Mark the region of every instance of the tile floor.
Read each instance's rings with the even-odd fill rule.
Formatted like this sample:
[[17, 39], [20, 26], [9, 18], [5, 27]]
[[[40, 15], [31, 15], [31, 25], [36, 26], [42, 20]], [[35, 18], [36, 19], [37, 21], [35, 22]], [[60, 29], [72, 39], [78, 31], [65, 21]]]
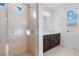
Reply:
[[51, 49], [45, 52], [44, 51], [44, 56], [79, 56], [79, 50], [77, 50], [69, 48], [58, 46], [56, 47]]
[[18, 55], [15, 56], [32, 56], [30, 52], [24, 52]]

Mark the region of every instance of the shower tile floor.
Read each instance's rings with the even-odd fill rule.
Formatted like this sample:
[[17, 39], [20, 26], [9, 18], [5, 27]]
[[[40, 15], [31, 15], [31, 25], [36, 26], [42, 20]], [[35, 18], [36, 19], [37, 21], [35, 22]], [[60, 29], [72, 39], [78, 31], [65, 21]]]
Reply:
[[45, 52], [44, 51], [44, 56], [79, 56], [79, 50], [76, 50], [71, 48], [61, 47], [63, 46], [58, 46], [56, 47], [51, 49]]
[[20, 56], [31, 56], [31, 54], [29, 53], [24, 53], [22, 54], [18, 55]]
[[27, 52], [23, 52], [25, 53], [22, 53], [16, 56], [32, 56], [31, 53]]

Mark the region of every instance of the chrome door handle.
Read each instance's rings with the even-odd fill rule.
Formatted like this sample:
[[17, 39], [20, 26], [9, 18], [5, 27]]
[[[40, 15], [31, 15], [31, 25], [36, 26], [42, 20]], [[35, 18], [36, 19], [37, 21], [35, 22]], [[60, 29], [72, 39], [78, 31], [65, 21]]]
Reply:
[[34, 32], [31, 30], [26, 30], [26, 34], [29, 36]]

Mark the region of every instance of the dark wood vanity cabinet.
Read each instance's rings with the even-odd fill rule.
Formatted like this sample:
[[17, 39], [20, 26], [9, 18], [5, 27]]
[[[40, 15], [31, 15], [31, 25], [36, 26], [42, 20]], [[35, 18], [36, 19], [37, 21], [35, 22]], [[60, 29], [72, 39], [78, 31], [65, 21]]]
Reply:
[[60, 44], [60, 33], [56, 33], [58, 34], [45, 35], [43, 37], [43, 52], [44, 52]]

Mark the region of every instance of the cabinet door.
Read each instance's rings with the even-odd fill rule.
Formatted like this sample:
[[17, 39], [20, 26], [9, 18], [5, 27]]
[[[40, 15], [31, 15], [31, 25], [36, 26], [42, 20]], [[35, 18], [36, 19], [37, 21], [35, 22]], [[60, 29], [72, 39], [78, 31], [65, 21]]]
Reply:
[[43, 39], [43, 50], [44, 52], [50, 49], [50, 41], [49, 43], [50, 39], [50, 36], [44, 36]]
[[52, 36], [51, 34], [50, 45], [51, 47], [49, 48], [52, 48], [59, 44], [60, 42], [60, 34], [53, 34]]
[[50, 42], [50, 48], [53, 48], [55, 46], [56, 42], [56, 35], [51, 35]]
[[57, 34], [56, 37], [56, 41], [55, 39], [56, 45], [60, 43], [60, 34]]

